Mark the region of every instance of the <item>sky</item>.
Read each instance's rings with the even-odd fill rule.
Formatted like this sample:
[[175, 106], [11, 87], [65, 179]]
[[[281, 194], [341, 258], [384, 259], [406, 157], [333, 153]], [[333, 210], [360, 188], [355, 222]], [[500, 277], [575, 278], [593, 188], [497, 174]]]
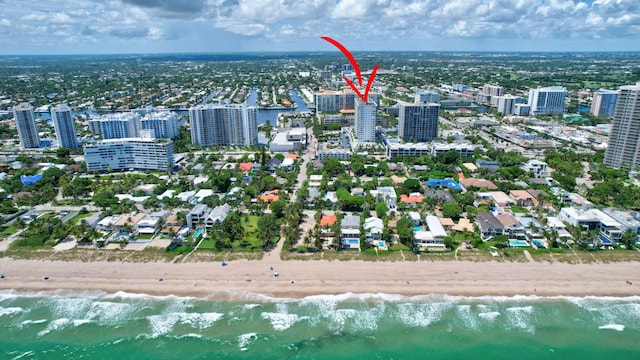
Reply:
[[329, 36], [339, 41], [352, 51], [586, 51], [640, 51], [640, 0], [317, 0], [0, 0], [0, 54], [93, 54], [194, 52], [205, 53], [268, 51], [337, 51], [332, 45], [322, 40], [319, 36]]

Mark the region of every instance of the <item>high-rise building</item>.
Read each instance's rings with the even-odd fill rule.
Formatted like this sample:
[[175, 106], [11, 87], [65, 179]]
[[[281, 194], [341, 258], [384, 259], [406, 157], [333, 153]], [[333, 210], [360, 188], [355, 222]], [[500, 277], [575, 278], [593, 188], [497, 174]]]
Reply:
[[566, 109], [565, 103], [566, 91], [565, 87], [553, 86], [551, 87], [539, 87], [536, 89], [530, 89], [529, 92], [528, 104], [530, 107], [531, 113], [535, 115], [554, 114], [564, 113]]
[[20, 141], [21, 147], [24, 149], [40, 148], [40, 141], [35, 121], [35, 117], [33, 109], [31, 105], [27, 103], [23, 103], [13, 107], [13, 113]]
[[79, 148], [78, 144], [72, 110], [65, 104], [59, 104], [51, 109], [51, 115], [59, 147], [71, 149], [75, 150]]
[[101, 135], [103, 139], [135, 138], [140, 136], [140, 130], [141, 126], [139, 114], [132, 112], [128, 112], [126, 113], [118, 113], [108, 114], [89, 120], [89, 127], [92, 132], [97, 135]]
[[364, 143], [375, 142], [376, 119], [377, 107], [376, 103], [370, 100], [365, 104], [360, 98], [356, 98], [355, 109], [354, 129], [356, 138], [359, 143]]
[[[356, 96], [354, 92], [350, 90], [333, 91], [329, 90], [323, 90], [314, 94], [314, 102], [316, 106], [316, 111], [324, 113], [337, 113], [342, 110], [355, 110], [355, 100]], [[374, 101], [379, 107], [380, 99], [380, 94], [370, 93], [369, 96], [369, 101]]]
[[640, 81], [634, 86], [624, 86], [620, 88], [617, 103], [613, 114], [612, 127], [610, 134], [608, 146], [605, 153], [604, 165], [614, 168], [633, 169], [640, 167]]
[[399, 116], [398, 135], [407, 142], [426, 142], [431, 141], [438, 136], [439, 113], [440, 105], [432, 103], [430, 104], [409, 105], [401, 104], [399, 107]]
[[509, 115], [514, 114], [515, 110], [515, 105], [524, 103], [524, 98], [511, 95], [492, 97], [492, 102], [495, 98], [496, 104], [497, 112], [504, 115]]
[[482, 93], [483, 93], [490, 96], [502, 96], [503, 94], [503, 88], [504, 87], [495, 85], [486, 84], [483, 86]]
[[614, 112], [619, 93], [613, 90], [600, 89], [594, 92], [590, 113], [596, 117], [600, 117], [607, 118], [612, 116]]
[[203, 146], [228, 145], [232, 145], [249, 146], [257, 144], [258, 140], [257, 131], [257, 107], [243, 105], [216, 105], [196, 106], [189, 109], [189, 114], [191, 130], [192, 142]]
[[415, 98], [414, 102], [417, 104], [426, 103], [438, 103], [439, 101], [439, 95], [437, 92], [431, 91], [420, 91], [415, 94]]
[[145, 129], [154, 130], [156, 138], [164, 138], [171, 139], [178, 136], [178, 121], [176, 115], [171, 112], [153, 112], [145, 114], [140, 120], [141, 129]]
[[84, 146], [84, 152], [88, 172], [102, 172], [128, 170], [130, 169], [139, 170], [156, 170], [163, 171], [174, 165], [173, 152], [173, 142], [165, 140], [160, 140], [149, 138], [125, 138], [123, 139], [114, 139], [102, 140], [94, 144]]

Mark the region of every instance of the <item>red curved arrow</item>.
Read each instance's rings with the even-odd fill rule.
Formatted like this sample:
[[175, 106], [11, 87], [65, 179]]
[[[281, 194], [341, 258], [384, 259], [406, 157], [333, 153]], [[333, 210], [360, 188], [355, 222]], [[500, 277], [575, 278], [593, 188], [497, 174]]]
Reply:
[[[362, 78], [360, 69], [354, 57], [342, 44], [332, 38], [325, 36], [320, 37], [335, 46], [347, 57], [354, 69], [359, 82], [359, 86], [362, 86]], [[352, 81], [345, 76], [344, 79], [346, 82], [358, 96], [362, 99], [365, 104], [368, 100], [368, 94], [378, 69], [378, 64], [376, 64], [373, 69], [368, 79], [365, 89], [364, 94], [362, 94]]]
[[342, 44], [335, 40], [331, 38], [326, 36], [322, 36], [321, 38], [329, 42], [338, 48], [348, 59], [353, 67], [355, 71], [359, 81], [359, 85], [362, 86], [362, 78], [361, 74], [360, 69], [355, 59], [351, 53]]

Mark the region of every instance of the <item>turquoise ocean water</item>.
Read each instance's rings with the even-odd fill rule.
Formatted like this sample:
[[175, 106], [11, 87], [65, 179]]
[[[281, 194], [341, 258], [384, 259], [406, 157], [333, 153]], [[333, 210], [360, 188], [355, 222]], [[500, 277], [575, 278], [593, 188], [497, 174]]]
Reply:
[[313, 296], [302, 299], [276, 299], [264, 296], [247, 294], [223, 301], [169, 296], [161, 297], [121, 293], [115, 294], [68, 292], [25, 294], [5, 290], [0, 293], [0, 359], [468, 359], [640, 359], [640, 297], [615, 298], [577, 297], [454, 297], [439, 295], [408, 297], [378, 294], [364, 295]]

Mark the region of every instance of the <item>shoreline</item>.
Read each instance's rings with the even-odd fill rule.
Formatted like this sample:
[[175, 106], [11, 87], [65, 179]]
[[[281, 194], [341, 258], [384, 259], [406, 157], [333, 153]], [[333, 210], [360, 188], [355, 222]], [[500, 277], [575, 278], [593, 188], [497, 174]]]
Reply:
[[265, 297], [298, 299], [314, 295], [377, 294], [412, 296], [434, 295], [476, 297], [489, 296], [573, 296], [577, 297], [594, 296], [626, 297], [640, 295], [640, 263], [633, 262], [597, 264], [470, 262], [461, 261], [441, 262], [373, 262], [351, 261], [275, 261], [270, 266], [266, 260], [236, 260], [223, 267], [220, 263], [161, 263], [67, 262], [32, 260], [18, 260], [0, 258], [0, 270], [6, 277], [0, 280], [0, 289], [22, 293], [64, 291], [100, 291], [109, 294], [120, 292], [158, 296], [174, 295], [216, 300], [237, 300]]

